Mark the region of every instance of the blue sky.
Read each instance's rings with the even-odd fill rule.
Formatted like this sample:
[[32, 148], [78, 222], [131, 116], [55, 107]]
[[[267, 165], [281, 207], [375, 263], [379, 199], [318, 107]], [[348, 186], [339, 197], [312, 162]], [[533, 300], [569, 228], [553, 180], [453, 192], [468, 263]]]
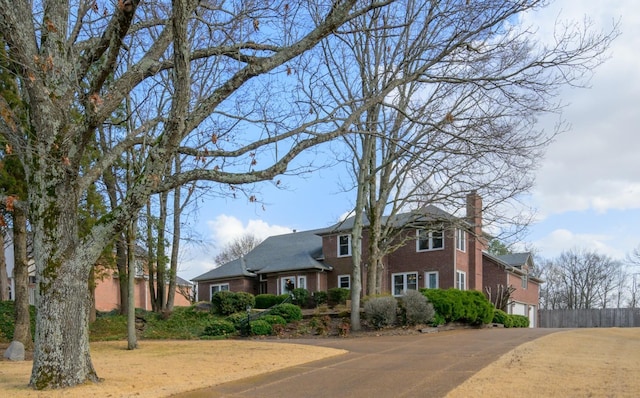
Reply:
[[[587, 88], [565, 88], [559, 97], [566, 105], [562, 117], [570, 128], [551, 144], [536, 174], [536, 184], [529, 198], [537, 216], [522, 244], [533, 248], [542, 257], [553, 258], [562, 251], [573, 248], [591, 249], [621, 260], [640, 244], [640, 86], [640, 3], [633, 0], [559, 0], [537, 15], [525, 16], [525, 21], [540, 27], [540, 35], [548, 34], [554, 21], [561, 19], [583, 20], [586, 15], [597, 26], [607, 28], [616, 20], [620, 20], [621, 33], [609, 51], [610, 58], [596, 71]], [[180, 276], [190, 279], [212, 268], [214, 264], [212, 260], [218, 250], [247, 231], [259, 237], [327, 226], [335, 222], [353, 206], [353, 194], [344, 192], [340, 185], [342, 166], [324, 169], [305, 177], [283, 177], [284, 189], [277, 189], [268, 183], [261, 185], [260, 196], [264, 203], [254, 204], [240, 198], [235, 200], [227, 198], [207, 199], [202, 203], [198, 216], [189, 225], [207, 244], [188, 248], [183, 255]], [[557, 115], [539, 118], [540, 127], [551, 130], [557, 120]]]

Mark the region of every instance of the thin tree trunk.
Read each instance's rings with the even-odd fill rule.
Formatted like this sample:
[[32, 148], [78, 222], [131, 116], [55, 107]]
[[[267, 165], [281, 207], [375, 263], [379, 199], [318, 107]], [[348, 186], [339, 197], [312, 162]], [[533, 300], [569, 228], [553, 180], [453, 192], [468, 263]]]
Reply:
[[29, 281], [26, 226], [27, 220], [24, 211], [16, 207], [13, 214], [13, 234], [14, 256], [14, 283], [15, 313], [14, 340], [19, 341], [28, 349], [33, 348], [33, 341], [31, 331], [29, 295]]
[[157, 307], [155, 283], [155, 269], [156, 253], [154, 250], [153, 225], [150, 199], [147, 203], [146, 211], [147, 223], [147, 231], [146, 229], [148, 252], [147, 258], [148, 276], [148, 285], [152, 307], [153, 312], [159, 312]]
[[[179, 187], [174, 190], [173, 205], [173, 232], [170, 265], [169, 282], [167, 302], [167, 311], [173, 311], [176, 289], [176, 285], [178, 261], [179, 249], [181, 234], [181, 188]], [[179, 172], [180, 166], [178, 157], [176, 157], [176, 172]]]
[[160, 194], [160, 214], [158, 222], [157, 234], [156, 273], [156, 287], [157, 293], [156, 300], [157, 311], [160, 312], [166, 310], [166, 282], [167, 284], [166, 272], [167, 258], [165, 254], [165, 234], [167, 215], [168, 192], [164, 192]]
[[362, 251], [362, 238], [364, 206], [368, 191], [369, 185], [364, 182], [368, 179], [368, 174], [365, 169], [370, 159], [371, 143], [372, 136], [366, 135], [363, 140], [363, 156], [359, 163], [359, 170], [357, 178], [358, 183], [357, 187], [356, 204], [354, 210], [354, 224], [352, 230], [351, 248], [352, 256], [352, 273], [351, 296], [351, 330], [356, 331], [361, 330], [360, 307], [360, 298], [362, 291], [362, 273], [361, 269]]
[[[127, 315], [127, 350], [133, 350], [137, 348], [137, 342], [135, 318], [135, 289], [136, 267], [135, 261], [136, 233], [137, 218], [134, 218], [129, 225], [127, 236], [128, 248], [127, 274], [128, 287], [127, 306], [128, 310]], [[124, 280], [124, 275], [120, 278]]]
[[5, 301], [9, 300], [9, 282], [8, 277], [6, 260], [5, 253], [5, 237], [4, 230], [0, 230], [0, 301]]

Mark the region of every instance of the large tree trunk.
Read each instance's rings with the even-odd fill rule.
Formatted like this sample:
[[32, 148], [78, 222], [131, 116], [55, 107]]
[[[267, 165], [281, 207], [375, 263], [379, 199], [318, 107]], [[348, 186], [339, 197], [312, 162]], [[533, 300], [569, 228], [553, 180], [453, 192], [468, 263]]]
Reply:
[[14, 272], [14, 283], [15, 313], [14, 340], [19, 341], [28, 349], [33, 348], [33, 341], [31, 331], [29, 295], [29, 281], [26, 226], [27, 220], [24, 211], [18, 208], [14, 208], [13, 218]]
[[35, 348], [30, 385], [37, 389], [60, 388], [82, 384], [88, 381], [99, 382], [98, 377], [91, 361], [89, 347], [89, 312], [91, 304], [88, 287], [90, 270], [98, 258], [106, 242], [92, 242], [86, 245], [80, 245], [77, 220], [79, 198], [68, 179], [62, 163], [47, 162], [48, 167], [37, 170], [32, 174], [31, 183], [38, 187], [30, 191], [31, 215], [34, 231], [34, 248], [37, 282], [36, 303], [37, 307]]

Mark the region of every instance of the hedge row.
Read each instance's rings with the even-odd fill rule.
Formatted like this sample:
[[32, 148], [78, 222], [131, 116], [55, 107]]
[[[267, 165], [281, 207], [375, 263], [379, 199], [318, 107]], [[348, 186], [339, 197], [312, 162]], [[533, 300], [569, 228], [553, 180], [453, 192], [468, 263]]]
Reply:
[[482, 293], [478, 291], [468, 290], [460, 290], [452, 288], [447, 290], [435, 289], [420, 289], [421, 293], [431, 302], [436, 312], [434, 324], [442, 324], [450, 322], [460, 322], [474, 325], [487, 324], [492, 321], [494, 314], [494, 307]]
[[528, 328], [530, 324], [529, 318], [525, 316], [521, 315], [509, 314], [499, 309], [495, 309], [492, 322], [494, 323], [503, 324], [507, 328], [513, 328], [511, 327], [520, 328]]
[[248, 307], [255, 307], [255, 298], [253, 294], [244, 292], [217, 291], [212, 298], [212, 311], [217, 314], [224, 315], [229, 315], [237, 312], [246, 311]]

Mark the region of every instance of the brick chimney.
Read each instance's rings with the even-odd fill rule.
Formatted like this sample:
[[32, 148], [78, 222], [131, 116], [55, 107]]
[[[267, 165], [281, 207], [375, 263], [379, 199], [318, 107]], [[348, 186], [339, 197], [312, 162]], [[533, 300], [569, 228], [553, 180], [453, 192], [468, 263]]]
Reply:
[[467, 204], [466, 211], [467, 221], [471, 227], [468, 239], [469, 270], [468, 281], [468, 288], [474, 290], [483, 291], [483, 278], [482, 251], [485, 245], [482, 230], [482, 198], [476, 191], [472, 191], [467, 196], [466, 200]]

